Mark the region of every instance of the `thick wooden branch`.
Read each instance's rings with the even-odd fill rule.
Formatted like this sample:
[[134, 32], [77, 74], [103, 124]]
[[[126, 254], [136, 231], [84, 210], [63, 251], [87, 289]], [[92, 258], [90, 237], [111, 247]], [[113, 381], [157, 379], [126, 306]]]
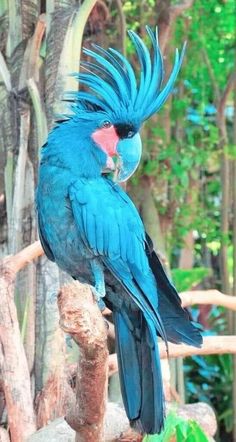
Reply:
[[76, 282], [65, 286], [61, 290], [58, 297], [58, 303], [60, 314], [60, 325], [65, 332], [70, 334], [79, 346], [80, 350], [76, 381], [76, 394], [75, 403], [70, 409], [66, 417], [67, 422], [77, 433], [76, 442], [88, 442], [90, 441], [103, 442], [103, 430], [107, 388], [108, 368], [107, 333], [105, 323], [97, 304], [94, 300], [89, 286]]
[[0, 360], [0, 368], [2, 381], [1, 384], [5, 397], [8, 415], [8, 421], [12, 442], [24, 441], [36, 430], [32, 398], [31, 393], [30, 375], [20, 332], [16, 308], [14, 301], [14, 284], [17, 265], [14, 268], [14, 259], [19, 263], [15, 256], [2, 261], [0, 264]]

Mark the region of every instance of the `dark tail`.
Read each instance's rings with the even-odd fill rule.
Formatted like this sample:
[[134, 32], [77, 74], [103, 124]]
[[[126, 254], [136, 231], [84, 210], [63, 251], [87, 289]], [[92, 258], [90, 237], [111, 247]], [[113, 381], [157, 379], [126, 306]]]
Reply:
[[157, 342], [157, 337], [155, 328], [147, 317], [146, 319], [141, 311], [134, 311], [127, 313], [124, 311], [121, 312], [113, 311], [116, 336], [117, 350], [121, 388], [125, 409], [132, 426], [143, 433], [152, 434], [159, 433], [163, 428], [165, 411], [164, 410], [164, 399], [159, 352]]
[[151, 241], [149, 237], [147, 237], [149, 248], [147, 251], [147, 255], [149, 260], [149, 264], [155, 277], [157, 286], [159, 302], [159, 314], [162, 320], [166, 334], [167, 340], [174, 343], [185, 343], [193, 346], [200, 347], [202, 343], [202, 337], [199, 330], [191, 321], [191, 317], [187, 309], [184, 309], [181, 304], [181, 300], [175, 288], [171, 283], [167, 276], [159, 259], [152, 247]]

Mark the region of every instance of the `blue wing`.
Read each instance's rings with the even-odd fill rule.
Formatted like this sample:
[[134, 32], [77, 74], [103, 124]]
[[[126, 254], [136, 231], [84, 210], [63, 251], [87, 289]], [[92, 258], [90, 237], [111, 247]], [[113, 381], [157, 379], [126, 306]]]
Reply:
[[70, 187], [69, 195], [76, 224], [82, 238], [86, 246], [92, 251], [94, 255], [100, 257], [104, 264], [128, 291], [130, 295], [136, 304], [142, 311], [154, 324], [159, 335], [166, 341], [165, 332], [158, 311], [158, 299], [155, 279], [150, 269], [145, 250], [145, 233], [143, 224], [135, 207], [129, 197], [119, 186], [108, 179], [104, 178], [85, 180], [79, 179]]

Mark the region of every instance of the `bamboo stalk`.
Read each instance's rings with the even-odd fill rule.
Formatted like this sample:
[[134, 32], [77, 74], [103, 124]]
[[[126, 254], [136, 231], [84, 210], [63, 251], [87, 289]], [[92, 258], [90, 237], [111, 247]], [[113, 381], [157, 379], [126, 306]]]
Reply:
[[[13, 181], [14, 167], [13, 152], [8, 150], [7, 155], [6, 165], [4, 171], [4, 176], [5, 190], [6, 200], [7, 216], [8, 234], [8, 238], [10, 238], [10, 229], [12, 217], [13, 192]], [[9, 243], [8, 245], [8, 251], [9, 249]]]
[[15, 175], [15, 181], [13, 199], [13, 203], [11, 217], [11, 223], [9, 227], [9, 250], [14, 253], [18, 251], [22, 245], [22, 221], [24, 202], [24, 186], [25, 182], [26, 162], [27, 157], [28, 141], [30, 126], [30, 112], [28, 108], [21, 113], [20, 118], [20, 129], [19, 152]]
[[22, 39], [22, 30], [21, 9], [21, 1], [19, 0], [8, 0], [8, 7], [9, 27], [8, 36], [6, 48], [6, 53], [7, 57], [11, 57], [12, 54], [16, 47], [21, 43]]
[[33, 78], [31, 78], [27, 80], [27, 84], [30, 95], [32, 102], [35, 114], [37, 126], [38, 144], [38, 148], [40, 149], [45, 142], [46, 141], [48, 132], [47, 127], [47, 123], [45, 111], [43, 108], [38, 88]]
[[6, 88], [8, 92], [10, 92], [12, 88], [11, 81], [10, 73], [7, 66], [4, 58], [1, 52], [0, 53], [0, 75], [4, 82]]

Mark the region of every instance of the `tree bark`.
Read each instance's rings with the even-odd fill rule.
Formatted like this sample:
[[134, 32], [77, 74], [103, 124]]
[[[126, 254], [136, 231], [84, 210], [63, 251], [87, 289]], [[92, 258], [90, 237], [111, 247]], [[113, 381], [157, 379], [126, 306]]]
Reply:
[[68, 409], [74, 401], [74, 394], [69, 382], [71, 382], [72, 376], [75, 377], [76, 370], [72, 371], [67, 375], [64, 368], [64, 364], [60, 370], [59, 366], [49, 377], [43, 389], [37, 397], [36, 400], [37, 428], [40, 428], [45, 426], [57, 418], [65, 415]]
[[[222, 197], [221, 224], [221, 232], [222, 236], [221, 247], [221, 268], [222, 288], [225, 293], [229, 294], [230, 292], [229, 273], [227, 257], [228, 245], [229, 223], [230, 197], [230, 185], [229, 176], [230, 172], [229, 163], [229, 158], [227, 153], [225, 150], [228, 142], [228, 138], [226, 124], [225, 113], [225, 109], [228, 97], [233, 87], [235, 76], [233, 73], [229, 78], [225, 88], [219, 100], [217, 111], [217, 120], [220, 136], [220, 140], [219, 144], [222, 151], [221, 164]], [[232, 330], [232, 317], [229, 324], [229, 329]]]
[[23, 441], [34, 432], [36, 428], [31, 391], [30, 376], [25, 353], [21, 337], [14, 299], [14, 285], [16, 274], [15, 270], [10, 259], [5, 259], [1, 264], [0, 287], [1, 294], [0, 301], [1, 302], [0, 309], [0, 364], [2, 380], [2, 387], [4, 392], [8, 414], [8, 421], [12, 442], [16, 442]]
[[160, 47], [164, 53], [168, 42], [170, 41], [173, 24], [178, 17], [185, 11], [188, 9], [190, 9], [194, 2], [194, 0], [186, 0], [181, 3], [174, 5], [170, 6], [170, 1], [160, 0], [159, 3], [159, 7], [162, 8], [159, 18], [158, 23], [159, 30], [160, 36]]
[[78, 345], [80, 349], [76, 382], [76, 393], [75, 404], [70, 409], [66, 417], [67, 423], [77, 432], [76, 437], [76, 442], [88, 442], [92, 441], [103, 442], [103, 435], [104, 417], [107, 394], [108, 364], [107, 333], [105, 323], [97, 304], [94, 300], [89, 286], [75, 282], [62, 288], [58, 297], [58, 303], [60, 314], [60, 325], [65, 332], [70, 334]]
[[122, 1], [121, 0], [117, 0], [115, 1], [117, 8], [117, 10], [120, 21], [120, 35], [121, 47], [121, 51], [124, 56], [126, 56], [126, 34], [127, 30], [126, 21], [126, 17], [124, 12], [123, 9]]
[[[233, 296], [236, 300], [236, 158], [234, 158], [233, 163]], [[233, 428], [233, 437], [236, 442], [236, 356], [234, 356], [233, 363], [234, 382], [233, 383], [233, 423], [234, 421]], [[234, 112], [233, 133], [233, 142], [236, 146], [236, 76], [234, 82]], [[232, 324], [233, 333], [236, 334], [236, 315], [234, 314]], [[235, 71], [236, 69], [236, 51], [235, 53]]]
[[57, 294], [60, 288], [59, 273], [59, 269], [55, 263], [51, 262], [44, 256], [37, 262], [37, 287], [36, 310], [36, 331], [35, 329], [36, 339], [35, 366], [35, 382], [36, 392], [41, 391], [43, 387], [52, 376], [55, 375], [64, 370], [63, 366], [65, 365], [65, 338], [63, 333], [59, 326], [59, 316], [57, 304]]

